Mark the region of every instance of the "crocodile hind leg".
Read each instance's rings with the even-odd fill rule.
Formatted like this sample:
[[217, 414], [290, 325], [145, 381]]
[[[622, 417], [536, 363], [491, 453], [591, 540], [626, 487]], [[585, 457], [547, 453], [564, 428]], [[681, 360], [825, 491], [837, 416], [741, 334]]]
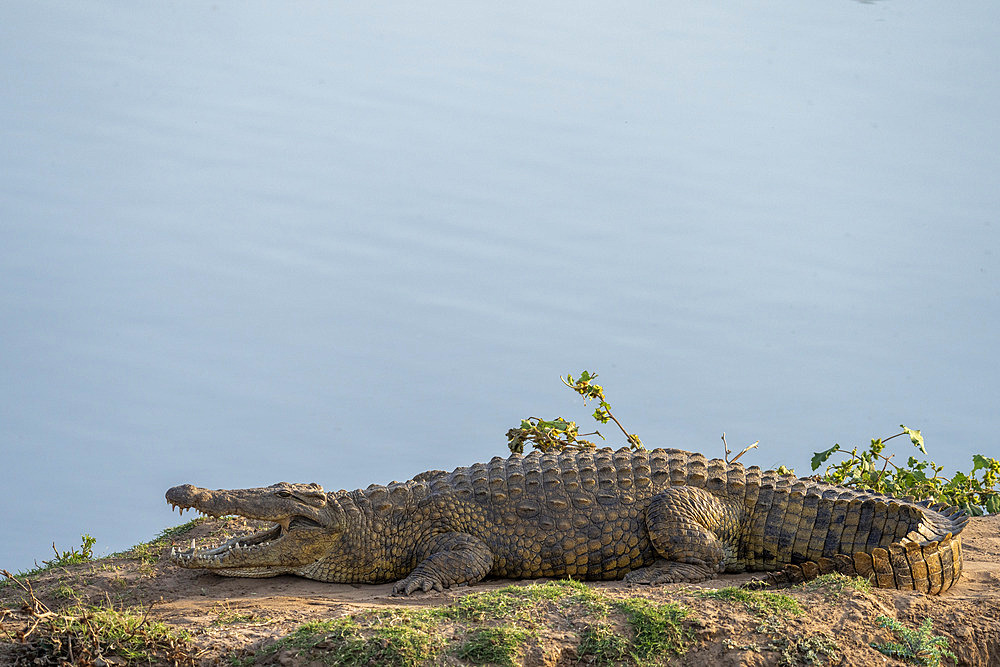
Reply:
[[626, 575], [625, 581], [629, 583], [656, 584], [687, 582], [698, 582], [714, 578], [726, 568], [728, 546], [720, 537], [735, 532], [737, 522], [734, 511], [712, 494], [702, 489], [688, 486], [669, 487], [652, 498], [646, 513], [646, 527], [651, 541], [659, 557], [652, 565], [639, 568]]
[[393, 588], [393, 593], [407, 595], [419, 590], [426, 591], [434, 590], [439, 591], [456, 584], [477, 582], [487, 575], [493, 566], [494, 556], [488, 547], [479, 539], [466, 533], [450, 532], [437, 535], [429, 541], [423, 550], [424, 557], [409, 575], [398, 581]]

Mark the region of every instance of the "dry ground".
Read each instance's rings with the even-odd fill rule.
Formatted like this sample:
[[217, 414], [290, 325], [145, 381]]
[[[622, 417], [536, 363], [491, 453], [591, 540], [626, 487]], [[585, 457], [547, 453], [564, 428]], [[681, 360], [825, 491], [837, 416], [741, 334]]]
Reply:
[[[781, 591], [799, 600], [804, 614], [769, 619], [736, 603], [698, 596], [699, 589], [737, 585], [749, 579], [745, 576], [726, 576], [705, 586], [630, 587], [609, 581], [591, 585], [611, 596], [642, 596], [659, 601], [678, 601], [692, 612], [686, 624], [694, 636], [685, 655], [672, 658], [670, 664], [711, 666], [801, 664], [877, 665], [904, 663], [875, 651], [868, 643], [891, 639], [890, 632], [875, 625], [875, 618], [885, 614], [915, 629], [926, 617], [932, 618], [934, 633], [946, 637], [960, 665], [1000, 665], [1000, 515], [971, 520], [963, 534], [965, 562], [962, 580], [941, 597], [891, 590], [833, 592], [830, 588], [795, 587]], [[233, 656], [251, 657], [261, 647], [290, 632], [307, 620], [333, 618], [364, 610], [443, 606], [466, 594], [506, 586], [509, 581], [492, 581], [443, 593], [401, 598], [391, 596], [391, 585], [330, 585], [289, 576], [266, 579], [234, 579], [172, 567], [162, 559], [162, 541], [148, 560], [120, 556], [47, 571], [32, 578], [35, 594], [53, 611], [76, 599], [85, 603], [150, 608], [148, 617], [191, 632], [200, 651], [200, 664], [231, 664]], [[578, 657], [579, 629], [586, 618], [564, 618], [541, 638], [537, 647], [519, 658], [523, 664], [574, 665], [593, 661]], [[0, 664], [15, 663], [23, 654], [15, 639], [29, 618], [21, 608], [23, 592], [11, 584], [0, 588]], [[239, 530], [238, 519], [205, 521], [176, 541], [183, 543], [215, 533]], [[295, 657], [289, 650], [258, 658], [254, 664], [314, 664], [320, 656]], [[816, 637], [833, 641], [836, 654], [810, 654], [806, 649]], [[447, 664], [462, 664], [449, 657]]]

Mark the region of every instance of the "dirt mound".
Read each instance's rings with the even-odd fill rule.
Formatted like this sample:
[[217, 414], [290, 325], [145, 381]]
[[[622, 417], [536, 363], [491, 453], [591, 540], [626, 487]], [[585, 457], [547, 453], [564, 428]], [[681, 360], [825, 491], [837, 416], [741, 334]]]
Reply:
[[[515, 665], [628, 664], [627, 654], [595, 653], [587, 642], [598, 625], [610, 631], [608, 639], [638, 633], [629, 623], [629, 600], [643, 600], [656, 609], [683, 607], [683, 651], [662, 658], [678, 665], [765, 665], [798, 664], [855, 665], [904, 664], [871, 647], [900, 637], [877, 623], [879, 616], [898, 620], [905, 628], [916, 629], [929, 617], [933, 635], [944, 636], [959, 665], [1000, 665], [1000, 515], [972, 519], [962, 535], [965, 561], [962, 580], [941, 597], [893, 590], [859, 590], [836, 581], [783, 589], [779, 598], [744, 599], [731, 595], [733, 589], [712, 593], [747, 581], [749, 576], [726, 576], [702, 586], [630, 587], [613, 581], [587, 584], [608, 614], [596, 625], [594, 607], [580, 602], [578, 590], [570, 602], [538, 598], [538, 607], [523, 618], [530, 631], [511, 655]], [[367, 623], [374, 617], [392, 624], [415, 618], [413, 611], [451, 608], [471, 593], [497, 592], [514, 582], [493, 581], [440, 593], [403, 598], [391, 596], [391, 585], [328, 584], [287, 576], [264, 579], [234, 579], [172, 567], [161, 558], [175, 540], [179, 545], [214, 534], [240, 532], [246, 523], [239, 519], [203, 521], [181, 535], [163, 538], [121, 555], [69, 567], [51, 569], [30, 577], [33, 596], [54, 617], [92, 606], [131, 609], [147, 623], [190, 634], [187, 653], [198, 664], [321, 664], [343, 633], [341, 625], [313, 624], [315, 642], [273, 644], [308, 622], [351, 617]], [[39, 623], [26, 639], [35, 652], [29, 654], [19, 638], [38, 618], [23, 607], [29, 593], [9, 582], [0, 589], [0, 664], [60, 664], [38, 653], [45, 622]], [[453, 619], [433, 630], [446, 646], [468, 640], [462, 632], [483, 633], [454, 621], [456, 614], [443, 614], [438, 619]], [[470, 652], [463, 659], [450, 649], [435, 656], [437, 664], [478, 664]], [[91, 664], [126, 664], [112, 652], [107, 652]], [[798, 603], [801, 611], [768, 606], [789, 598]]]

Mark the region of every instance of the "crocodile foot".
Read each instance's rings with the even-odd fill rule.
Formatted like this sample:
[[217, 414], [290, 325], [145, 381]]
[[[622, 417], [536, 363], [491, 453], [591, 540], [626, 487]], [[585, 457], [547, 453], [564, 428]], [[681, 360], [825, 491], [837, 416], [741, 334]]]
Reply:
[[707, 567], [698, 565], [660, 559], [652, 565], [636, 569], [625, 575], [624, 582], [631, 584], [660, 585], [671, 583], [696, 583], [715, 578], [715, 573]]
[[444, 587], [441, 580], [424, 574], [412, 573], [410, 575], [396, 582], [393, 588], [393, 595], [410, 595], [418, 591], [428, 592], [433, 591], [442, 592]]

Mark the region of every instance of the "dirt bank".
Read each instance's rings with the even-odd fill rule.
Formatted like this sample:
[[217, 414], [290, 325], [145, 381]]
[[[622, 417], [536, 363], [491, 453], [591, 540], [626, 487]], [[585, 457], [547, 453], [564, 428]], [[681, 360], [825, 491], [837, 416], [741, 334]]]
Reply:
[[[589, 586], [612, 600], [638, 596], [658, 603], [677, 602], [690, 612], [684, 622], [688, 638], [683, 655], [671, 657], [671, 665], [733, 665], [823, 664], [862, 665], [905, 664], [873, 649], [869, 643], [890, 641], [892, 633], [876, 624], [876, 617], [888, 616], [913, 629], [930, 617], [935, 635], [945, 636], [960, 665], [1000, 665], [1000, 515], [971, 520], [963, 535], [965, 562], [963, 579], [942, 597], [890, 590], [859, 591], [849, 588], [839, 592], [830, 587], [796, 587], [780, 591], [798, 600], [802, 613], [774, 615], [736, 602], [702, 595], [704, 589], [738, 585], [750, 577], [727, 576], [703, 586], [668, 586], [660, 588], [631, 588], [619, 583], [596, 583]], [[50, 569], [31, 578], [35, 597], [54, 613], [73, 604], [132, 607], [171, 628], [189, 631], [200, 664], [230, 664], [238, 657], [248, 664], [321, 664], [322, 646], [296, 658], [294, 649], [264, 653], [260, 650], [310, 620], [335, 618], [367, 610], [418, 609], [447, 606], [468, 593], [496, 590], [512, 582], [492, 581], [443, 593], [403, 598], [391, 597], [391, 585], [350, 585], [326, 584], [288, 576], [265, 579], [233, 579], [172, 567], [161, 558], [172, 542], [183, 544], [222, 532], [240, 531], [242, 520], [205, 520], [182, 535], [161, 539], [148, 548], [79, 565]], [[567, 612], [536, 629], [529, 647], [518, 653], [517, 662], [524, 664], [594, 664], [594, 655], [580, 655], [580, 632], [593, 620]], [[30, 659], [16, 640], [32, 619], [22, 606], [25, 592], [10, 584], [0, 588], [0, 643], [0, 665]], [[467, 664], [450, 654], [438, 660], [444, 664]], [[110, 656], [103, 664], [119, 664]]]

